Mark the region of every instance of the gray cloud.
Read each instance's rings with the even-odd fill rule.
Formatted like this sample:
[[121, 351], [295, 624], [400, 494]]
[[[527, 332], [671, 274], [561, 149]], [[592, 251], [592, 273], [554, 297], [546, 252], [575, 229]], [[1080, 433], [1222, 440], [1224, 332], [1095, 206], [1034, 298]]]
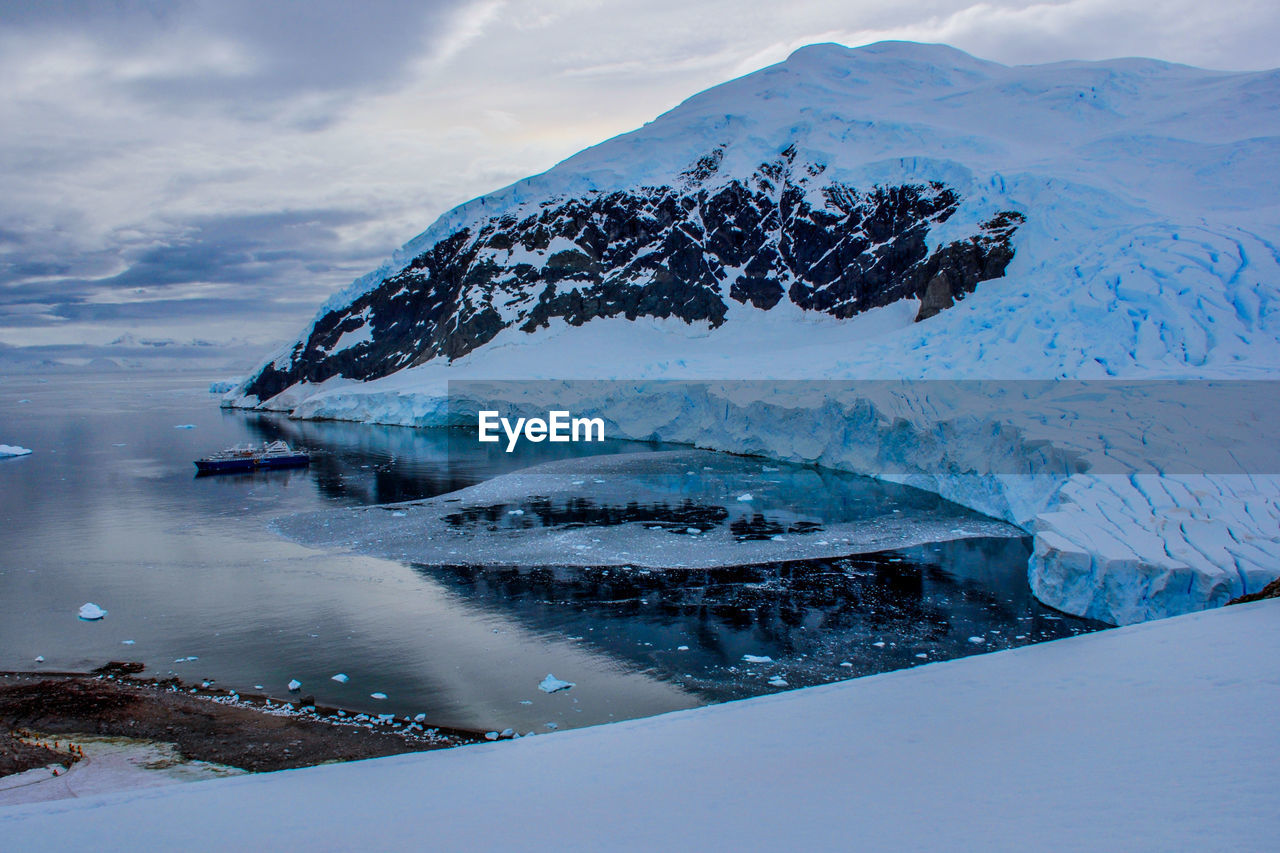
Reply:
[[[114, 260], [120, 271], [100, 277], [68, 276], [77, 264], [89, 267], [103, 264], [100, 252], [86, 258], [0, 262], [0, 279], [6, 297], [0, 304], [0, 327], [56, 326], [66, 321], [96, 323], [160, 321], [177, 316], [202, 316], [228, 323], [239, 317], [300, 317], [331, 290], [336, 280], [345, 280], [380, 260], [382, 246], [347, 245], [336, 229], [369, 221], [367, 213], [337, 210], [308, 210], [199, 216], [171, 228], [176, 235], [141, 249], [120, 248]], [[217, 295], [200, 296], [209, 289]]]
[[135, 97], [172, 110], [214, 105], [246, 118], [269, 118], [281, 102], [307, 95], [338, 96], [376, 89], [401, 81], [410, 67], [448, 31], [449, 16], [465, 5], [465, 0], [323, 0], [300, 2], [261, 2], [257, 0], [178, 0], [174, 2], [63, 0], [56, 2], [6, 4], [0, 12], [0, 25], [44, 46], [87, 39], [116, 70], [114, 85]]

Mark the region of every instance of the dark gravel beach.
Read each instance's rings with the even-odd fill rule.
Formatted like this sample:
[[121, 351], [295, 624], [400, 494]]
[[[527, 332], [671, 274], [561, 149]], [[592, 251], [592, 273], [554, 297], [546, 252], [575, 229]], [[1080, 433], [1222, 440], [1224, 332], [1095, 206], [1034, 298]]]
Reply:
[[[175, 679], [155, 680], [132, 677], [140, 665], [114, 663], [89, 674], [0, 672], [0, 776], [70, 760], [67, 737], [59, 740], [57, 751], [40, 745], [63, 735], [115, 736], [172, 743], [186, 759], [217, 763], [255, 772], [280, 770], [457, 746], [484, 739], [479, 733], [429, 727], [404, 720], [381, 720], [334, 708], [316, 707], [305, 697], [279, 702], [264, 696], [194, 688]], [[34, 740], [31, 732], [39, 732], [43, 740]]]

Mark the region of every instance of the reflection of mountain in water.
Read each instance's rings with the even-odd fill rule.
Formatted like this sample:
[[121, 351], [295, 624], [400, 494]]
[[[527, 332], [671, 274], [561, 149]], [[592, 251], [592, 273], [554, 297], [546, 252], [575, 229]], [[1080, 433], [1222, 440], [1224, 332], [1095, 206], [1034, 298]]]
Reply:
[[259, 440], [283, 440], [313, 453], [309, 474], [322, 494], [344, 504], [363, 505], [410, 501], [452, 492], [501, 474], [553, 459], [652, 450], [658, 445], [615, 441], [545, 445], [520, 444], [512, 454], [492, 445], [480, 445], [473, 435], [461, 430], [427, 429], [334, 421], [303, 421], [267, 414], [237, 415]]
[[[712, 702], [770, 692], [765, 678], [780, 675], [793, 687], [878, 672], [1094, 630], [1102, 625], [1055, 613], [1032, 599], [1025, 578], [1029, 539], [969, 539], [853, 558], [706, 570], [658, 571], [611, 568], [484, 569], [465, 566], [414, 566], [419, 572], [457, 592], [468, 603], [516, 618], [541, 633], [581, 639], [589, 647], [660, 678], [684, 684]], [[774, 664], [744, 664], [743, 655], [770, 656]]]

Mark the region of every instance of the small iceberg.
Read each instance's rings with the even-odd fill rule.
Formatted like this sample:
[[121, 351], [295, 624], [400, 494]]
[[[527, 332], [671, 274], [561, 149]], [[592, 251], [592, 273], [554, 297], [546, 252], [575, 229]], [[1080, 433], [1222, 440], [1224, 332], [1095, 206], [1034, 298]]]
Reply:
[[554, 675], [549, 673], [538, 686], [538, 689], [548, 694], [574, 687], [575, 683], [557, 679]]
[[289, 692], [295, 692], [299, 691], [302, 685], [298, 680], [293, 679], [287, 684]]
[[754, 496], [750, 493], [745, 493], [738, 496], [736, 500], [740, 502], [749, 502], [754, 500]]
[[743, 662], [760, 664], [767, 663], [773, 663], [773, 659], [769, 656], [761, 655], [744, 654], [742, 658]]
[[34, 658], [36, 663], [42, 663], [46, 660], [45, 659], [43, 655], [39, 655]]
[[90, 621], [95, 621], [103, 619], [107, 615], [107, 611], [92, 603], [85, 603], [79, 608], [78, 615], [81, 620]]
[[780, 676], [775, 676], [767, 682], [770, 686], [780, 688], [788, 686], [788, 682]]
[[174, 426], [174, 429], [188, 430], [195, 429], [197, 425], [191, 424], [180, 424]]
[[331, 680], [341, 683], [346, 683], [349, 681], [349, 677], [343, 673], [339, 673], [332, 676]]
[[370, 694], [370, 697], [376, 700], [384, 700], [388, 698], [387, 694], [380, 692], [375, 692]]
[[7, 457], [13, 457], [29, 455], [34, 451], [24, 447], [14, 445], [0, 444], [0, 458]]

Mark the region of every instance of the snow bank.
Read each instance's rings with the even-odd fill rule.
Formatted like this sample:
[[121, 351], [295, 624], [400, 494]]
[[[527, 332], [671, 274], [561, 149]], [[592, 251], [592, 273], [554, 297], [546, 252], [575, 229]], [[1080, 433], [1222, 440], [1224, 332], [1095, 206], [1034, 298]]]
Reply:
[[439, 751], [0, 810], [0, 835], [11, 849], [98, 848], [105, 839], [126, 839], [130, 849], [168, 849], [199, 826], [201, 848], [237, 850], [280, 844], [309, 849], [415, 848], [426, 838], [437, 849], [734, 849], [995, 850], [1025, 847], [1029, 838], [1064, 849], [1272, 849], [1277, 830], [1274, 793], [1280, 785], [1280, 745], [1273, 719], [1280, 697], [1274, 663], [1280, 656], [1280, 602], [1265, 601], [812, 688], [604, 726]]

